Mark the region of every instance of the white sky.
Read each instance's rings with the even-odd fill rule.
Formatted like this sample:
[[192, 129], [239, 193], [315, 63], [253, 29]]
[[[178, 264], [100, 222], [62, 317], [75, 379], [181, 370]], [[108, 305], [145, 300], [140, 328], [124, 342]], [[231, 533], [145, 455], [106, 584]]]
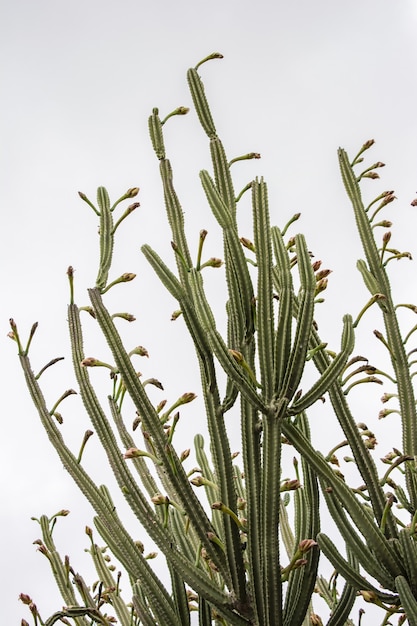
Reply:
[[[45, 561], [31, 544], [40, 534], [31, 517], [68, 508], [72, 514], [60, 523], [63, 553], [70, 552], [75, 568], [83, 571], [87, 539], [82, 532], [93, 516], [50, 448], [25, 388], [14, 345], [6, 338], [9, 317], [14, 316], [23, 336], [37, 319], [40, 323], [32, 354], [35, 371], [52, 357], [69, 354], [65, 324], [68, 293], [65, 272], [70, 263], [76, 268], [77, 302], [86, 304], [85, 288], [94, 284], [97, 266], [97, 226], [93, 212], [77, 198], [80, 189], [94, 199], [97, 185], [105, 185], [114, 200], [131, 186], [139, 186], [141, 207], [120, 230], [114, 275], [128, 270], [138, 273], [135, 283], [114, 293], [139, 320], [125, 331], [132, 345], [145, 344], [153, 358], [137, 367], [163, 381], [168, 399], [199, 387], [194, 368], [185, 361], [181, 327], [167, 323], [175, 305], [149, 270], [139, 250], [143, 242], [151, 243], [164, 258], [172, 260], [156, 161], [148, 139], [147, 120], [153, 106], [159, 106], [162, 117], [179, 105], [191, 105], [185, 77], [186, 69], [214, 50], [226, 56], [200, 68], [216, 124], [230, 158], [251, 151], [260, 151], [263, 159], [236, 166], [237, 190], [256, 175], [264, 175], [269, 185], [271, 220], [282, 227], [294, 212], [303, 212], [298, 228], [305, 233], [311, 250], [333, 271], [327, 295], [326, 338], [337, 350], [343, 312], [355, 315], [367, 297], [354, 266], [360, 253], [351, 212], [339, 178], [336, 150], [340, 144], [352, 155], [369, 137], [378, 141], [369, 158], [387, 162], [381, 184], [368, 182], [373, 196], [385, 189], [395, 189], [398, 201], [387, 213], [394, 218], [396, 247], [415, 252], [416, 210], [409, 206], [417, 191], [417, 4], [415, 0], [296, 0], [289, 2], [233, 0], [150, 2], [128, 0], [110, 1], [11, 0], [3, 3], [0, 30], [2, 100], [1, 105], [0, 203], [3, 222], [0, 245], [1, 323], [2, 334], [3, 434], [1, 441], [2, 550], [0, 623], [11, 624], [28, 615], [16, 599], [21, 591], [32, 594], [45, 618], [59, 606]], [[166, 128], [166, 145], [195, 250], [200, 228], [208, 228], [206, 255], [221, 256], [221, 249], [199, 185], [198, 171], [209, 165], [207, 141], [194, 115], [171, 120]], [[88, 423], [71, 397], [62, 407], [66, 435], [76, 448]], [[403, 261], [400, 270], [394, 267], [393, 280], [400, 300], [415, 301], [415, 266]], [[58, 366], [44, 378], [50, 404], [74, 382], [67, 365]], [[182, 417], [191, 421], [193, 433], [205, 429], [189, 406]], [[242, 216], [242, 235], [252, 237], [249, 204]], [[368, 415], [357, 416], [376, 425], [377, 403]], [[100, 345], [88, 342], [95, 357], [106, 353]], [[91, 470], [101, 469], [90, 454]], [[368, 331], [369, 350], [376, 348]], [[191, 432], [189, 422], [182, 435]]]

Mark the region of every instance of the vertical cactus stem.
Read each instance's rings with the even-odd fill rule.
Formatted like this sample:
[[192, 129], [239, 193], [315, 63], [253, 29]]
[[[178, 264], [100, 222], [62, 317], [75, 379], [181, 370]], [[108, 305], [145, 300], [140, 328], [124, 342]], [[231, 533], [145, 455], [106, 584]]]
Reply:
[[300, 218], [301, 214], [302, 213], [295, 213], [285, 225], [281, 232], [282, 237], [284, 237], [286, 233], [290, 226]]
[[110, 206], [110, 202], [107, 190], [103, 187], [97, 188], [97, 199], [100, 210], [99, 216], [100, 218], [99, 232], [100, 242], [100, 257], [99, 268], [96, 283], [96, 287], [102, 290], [106, 287], [107, 281], [112, 259], [114, 241], [112, 212]]
[[201, 261], [203, 246], [205, 240], [208, 233], [207, 230], [204, 229], [200, 231], [199, 238], [199, 242], [197, 256], [196, 268], [198, 272], [201, 268]]
[[81, 462], [83, 453], [87, 442], [94, 433], [90, 430], [87, 430], [84, 435], [77, 459], [77, 463], [80, 464]]
[[70, 304], [73, 305], [74, 303], [74, 270], [72, 266], [69, 266], [67, 270], [67, 274], [69, 283], [70, 291]]
[[190, 68], [187, 73], [187, 77], [189, 86], [195, 109], [202, 127], [209, 138], [212, 139], [216, 137], [216, 130], [208, 103], [204, 91], [204, 87], [196, 68]]
[[159, 160], [165, 159], [165, 149], [162, 130], [162, 124], [159, 115], [159, 110], [155, 107], [152, 111], [152, 115], [148, 119], [148, 126], [152, 144], [156, 155]]

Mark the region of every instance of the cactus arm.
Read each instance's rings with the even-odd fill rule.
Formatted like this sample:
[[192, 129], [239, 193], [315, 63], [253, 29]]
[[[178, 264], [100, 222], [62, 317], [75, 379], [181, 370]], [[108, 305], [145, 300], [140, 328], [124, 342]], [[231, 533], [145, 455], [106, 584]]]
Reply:
[[348, 583], [357, 590], [366, 590], [374, 593], [377, 598], [383, 602], [394, 604], [398, 604], [398, 596], [381, 592], [378, 588], [374, 586], [362, 576], [344, 559], [335, 545], [324, 533], [319, 533], [317, 539], [320, 548], [339, 574], [343, 576]]
[[260, 505], [261, 497], [261, 473], [259, 469], [261, 465], [261, 432], [258, 413], [249, 401], [242, 397], [241, 404], [242, 453], [244, 466], [246, 497], [247, 534], [248, 540], [247, 545], [248, 571], [249, 583], [253, 602], [256, 624], [265, 624], [265, 601], [262, 577], [262, 562], [263, 546]]
[[204, 89], [200, 76], [195, 68], [190, 68], [187, 73], [187, 77], [190, 90], [195, 108], [201, 125], [207, 135], [210, 139], [216, 136], [216, 131], [209, 107], [205, 96]]
[[358, 562], [360, 562], [367, 572], [380, 583], [382, 587], [389, 589], [394, 589], [394, 579], [386, 569], [382, 567], [380, 563], [366, 544], [361, 539], [355, 531], [348, 519], [341, 504], [335, 496], [333, 492], [325, 489], [325, 485], [322, 481], [322, 489], [329, 511], [337, 526], [346, 544], [354, 555]]
[[[347, 582], [337, 602], [336, 606], [332, 611], [326, 626], [337, 626], [341, 625], [348, 626], [353, 626], [353, 622], [348, 619], [351, 614], [353, 607], [357, 597], [357, 590]], [[359, 571], [358, 561], [347, 544], [348, 562], [357, 571]]]
[[116, 590], [111, 595], [111, 603], [115, 610], [121, 624], [128, 624], [130, 619], [130, 613], [124, 601], [117, 590], [117, 584], [109, 569], [108, 563], [105, 560], [102, 552], [98, 547], [98, 546], [92, 543], [91, 547], [89, 551], [92, 557], [99, 579], [103, 584], [105, 589], [112, 589]]
[[[304, 622], [310, 604], [313, 591], [316, 583], [319, 560], [319, 549], [314, 545], [306, 554], [307, 564], [301, 568], [297, 568], [290, 573], [284, 605], [284, 626], [301, 626]], [[295, 490], [294, 496], [296, 537], [294, 541], [293, 552], [297, 549], [300, 542], [305, 539], [315, 540], [320, 528], [318, 480], [315, 473], [306, 462], [302, 459], [303, 479], [304, 485]], [[309, 440], [310, 436], [306, 414], [300, 414], [297, 425]]]
[[100, 225], [99, 229], [100, 241], [100, 262], [98, 275], [96, 281], [97, 288], [104, 289], [107, 283], [109, 270], [111, 265], [114, 241], [113, 226], [113, 219], [109, 197], [107, 191], [104, 187], [99, 187], [97, 193], [97, 199], [100, 210]]
[[313, 325], [313, 317], [316, 282], [305, 240], [303, 235], [296, 235], [296, 247], [299, 273], [301, 285], [298, 301], [297, 326], [294, 341], [284, 377], [282, 388], [279, 393], [281, 397], [286, 397], [289, 401], [296, 391], [302, 375], [304, 368], [311, 330]]
[[[159, 490], [156, 482], [150, 472], [143, 457], [135, 457], [130, 460], [140, 476], [142, 484], [148, 493], [149, 497], [153, 497]], [[124, 423], [118, 407], [113, 397], [109, 396], [108, 399], [112, 416], [117, 428], [123, 444], [126, 450], [136, 447], [135, 441], [128, 431]]]
[[[106, 530], [106, 542], [122, 564], [133, 578], [152, 578], [156, 595], [160, 595], [162, 601], [166, 602], [167, 610], [173, 611], [172, 605], [168, 610], [170, 599], [163, 600], [166, 591], [149, 566], [147, 562], [142, 556], [135, 543], [120, 522], [114, 509], [110, 505], [107, 499], [102, 496], [101, 492], [63, 441], [61, 434], [49, 413], [37, 381], [30, 366], [29, 358], [25, 355], [21, 355], [20, 359], [28, 387], [43, 424], [50, 440], [57, 452], [63, 464], [98, 515], [96, 522]], [[173, 617], [175, 625], [175, 613], [171, 613]]]
[[263, 454], [261, 505], [262, 567], [262, 578], [264, 586], [264, 626], [282, 626], [282, 587], [280, 566], [279, 531], [279, 518], [280, 496], [278, 489], [281, 477], [281, 424], [286, 408], [286, 403], [284, 399], [275, 409], [271, 409], [263, 418], [263, 442], [262, 446]]
[[[191, 267], [192, 263], [191, 257], [184, 229], [184, 217], [180, 202], [173, 184], [173, 174], [171, 165], [169, 159], [164, 159], [160, 161], [160, 171], [163, 187], [166, 210], [169, 222], [172, 232], [173, 241], [178, 247], [184, 260], [186, 266]], [[176, 257], [177, 267], [181, 283], [187, 289], [187, 269], [177, 254]]]
[[266, 402], [273, 398], [274, 390], [274, 353], [271, 348], [274, 343], [274, 322], [273, 299], [272, 270], [272, 252], [267, 191], [266, 183], [262, 179], [252, 182], [252, 200], [254, 220], [254, 239], [258, 271], [257, 276], [258, 289], [257, 294], [257, 319], [258, 323], [257, 342], [261, 384], [263, 396]]
[[[417, 417], [416, 402], [406, 354], [392, 298], [388, 277], [377, 249], [370, 222], [362, 201], [360, 188], [347, 155], [343, 149], [338, 149], [339, 160], [343, 181], [350, 200], [352, 204], [359, 233], [371, 275], [375, 279], [378, 292], [384, 296], [383, 300], [378, 301], [381, 307], [387, 335], [387, 342], [390, 349], [390, 356], [397, 384], [402, 422], [403, 442], [403, 453], [417, 458]], [[411, 502], [414, 508], [417, 509], [417, 482], [415, 463], [406, 465], [406, 473]]]
[[163, 464], [164, 470], [173, 490], [182, 507], [190, 511], [190, 520], [200, 536], [201, 541], [227, 580], [228, 576], [225, 567], [224, 557], [218, 547], [214, 548], [206, 533], [212, 533], [213, 529], [201, 504], [192, 489], [177, 455], [171, 446], [167, 445], [166, 436], [159, 418], [146, 393], [134, 369], [130, 359], [122, 344], [119, 334], [97, 290], [91, 289], [89, 293], [96, 316], [108, 343], [125, 386], [142, 418], [143, 427], [151, 437], [159, 459]]
[[274, 345], [274, 388], [276, 395], [282, 387], [286, 367], [289, 360], [291, 347], [293, 305], [293, 285], [289, 257], [288, 252], [285, 246], [282, 235], [279, 229], [275, 226], [271, 228], [272, 240], [276, 262], [273, 273], [274, 284], [277, 290], [279, 298], [279, 310]]
[[354, 336], [351, 316], [346, 315], [344, 318], [344, 328], [342, 338], [342, 342], [341, 351], [324, 371], [319, 378], [313, 385], [310, 390], [301, 396], [299, 400], [291, 405], [288, 411], [291, 416], [305, 410], [324, 395], [335, 382], [345, 368], [347, 360], [353, 350], [354, 342]]
[[400, 596], [401, 602], [404, 607], [408, 620], [409, 626], [417, 626], [417, 602], [410, 588], [406, 578], [402, 576], [398, 576], [395, 581], [398, 592]]
[[365, 537], [370, 548], [374, 551], [376, 558], [380, 560], [386, 569], [394, 575], [399, 575], [403, 574], [403, 569], [395, 553], [381, 531], [371, 520], [347, 485], [335, 475], [324, 459], [311, 445], [304, 435], [288, 421], [284, 420], [282, 424], [283, 433], [303, 456], [320, 478], [324, 479], [327, 487], [331, 487], [341, 501], [360, 532]]
[[172, 593], [180, 626], [190, 626], [190, 612], [184, 581], [172, 562], [168, 560], [168, 565], [170, 573], [171, 581]]

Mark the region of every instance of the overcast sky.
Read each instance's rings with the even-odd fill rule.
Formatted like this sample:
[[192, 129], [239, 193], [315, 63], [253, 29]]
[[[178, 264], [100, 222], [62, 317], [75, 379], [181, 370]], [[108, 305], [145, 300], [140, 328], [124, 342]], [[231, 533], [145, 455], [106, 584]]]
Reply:
[[[162, 380], [169, 399], [199, 388], [194, 369], [183, 360], [183, 334], [168, 322], [175, 303], [166, 295], [139, 252], [141, 244], [150, 242], [166, 260], [172, 261], [155, 156], [148, 137], [147, 117], [156, 105], [164, 116], [179, 105], [191, 106], [185, 71], [211, 52], [220, 51], [225, 57], [200, 68], [218, 131], [230, 158], [253, 150], [262, 153], [262, 160], [237, 165], [237, 190], [258, 174], [268, 181], [272, 221], [282, 227], [291, 215], [301, 210], [302, 218], [296, 229], [305, 232], [310, 248], [333, 272], [327, 296], [326, 338], [337, 350], [343, 312], [357, 313], [367, 296], [354, 267], [360, 251], [349, 206], [340, 182], [336, 153], [341, 144], [352, 156], [366, 139], [376, 139], [370, 160], [386, 162], [381, 186], [373, 182], [375, 193], [394, 188], [398, 199], [394, 209], [396, 247], [416, 253], [417, 216], [410, 204], [417, 191], [417, 0], [294, 0], [290, 2], [257, 0], [168, 1], [50, 0], [6, 0], [2, 5], [0, 31], [2, 97], [1, 101], [0, 202], [3, 225], [0, 235], [2, 421], [0, 486], [2, 495], [1, 624], [17, 624], [22, 616], [29, 618], [17, 600], [19, 592], [31, 593], [46, 619], [59, 605], [46, 563], [31, 544], [41, 533], [30, 517], [69, 508], [72, 514], [60, 523], [62, 552], [70, 552], [75, 568], [83, 571], [87, 541], [82, 531], [93, 517], [51, 449], [27, 394], [13, 343], [7, 339], [8, 317], [14, 317], [24, 335], [35, 320], [40, 322], [32, 353], [35, 371], [55, 355], [70, 358], [65, 322], [68, 293], [65, 271], [71, 263], [76, 269], [77, 303], [86, 304], [85, 288], [94, 284], [97, 267], [97, 224], [94, 213], [77, 198], [79, 189], [94, 199], [97, 186], [105, 185], [114, 200], [130, 187], [139, 186], [141, 207], [120, 230], [114, 273], [137, 272], [136, 282], [118, 292], [139, 320], [127, 331], [130, 341], [147, 346], [151, 357], [142, 370]], [[192, 111], [188, 117], [169, 120], [165, 140], [195, 251], [200, 228], [208, 228], [207, 257], [223, 254], [199, 185], [198, 170], [210, 166], [206, 139]], [[72, 412], [71, 397], [63, 407], [65, 433], [76, 449], [88, 424], [81, 411]], [[415, 265], [404, 263], [393, 278], [398, 297], [415, 302]], [[75, 383], [66, 365], [44, 377], [50, 403]], [[246, 204], [241, 235], [251, 238], [251, 214]], [[195, 433], [205, 428], [193, 412], [184, 410]]]

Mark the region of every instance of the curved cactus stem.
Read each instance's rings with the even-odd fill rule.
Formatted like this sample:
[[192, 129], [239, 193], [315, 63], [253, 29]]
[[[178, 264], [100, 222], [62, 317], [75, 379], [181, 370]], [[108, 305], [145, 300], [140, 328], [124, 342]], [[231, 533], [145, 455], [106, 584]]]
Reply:
[[348, 359], [354, 347], [354, 337], [352, 320], [351, 316], [346, 315], [343, 320], [344, 326], [341, 351], [333, 360], [317, 381], [314, 384], [309, 391], [302, 395], [299, 400], [290, 406], [288, 411], [291, 416], [305, 410], [324, 395], [336, 381], [345, 368]]
[[389, 604], [398, 604], [398, 596], [383, 592], [372, 584], [362, 576], [341, 555], [339, 551], [332, 541], [323, 533], [318, 533], [317, 540], [320, 548], [325, 555], [339, 574], [344, 577], [349, 584], [357, 590], [366, 590], [372, 592], [380, 600]]

